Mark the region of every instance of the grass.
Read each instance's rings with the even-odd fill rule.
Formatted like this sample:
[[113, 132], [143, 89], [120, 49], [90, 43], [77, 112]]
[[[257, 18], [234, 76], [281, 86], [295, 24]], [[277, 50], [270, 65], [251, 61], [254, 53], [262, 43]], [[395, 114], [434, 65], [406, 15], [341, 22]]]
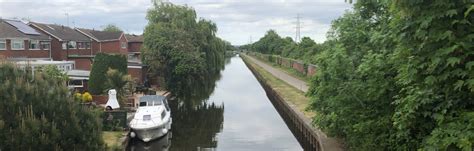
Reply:
[[121, 131], [103, 131], [102, 133], [102, 137], [104, 141], [107, 146], [108, 149], [115, 150], [120, 149], [122, 146], [122, 141], [121, 143], [120, 139], [122, 136], [123, 132]]
[[273, 89], [285, 100], [296, 106], [296, 107], [299, 111], [303, 112], [305, 116], [311, 119], [315, 114], [316, 113], [310, 110], [307, 110], [310, 104], [310, 101], [301, 90], [297, 89], [276, 77], [271, 74], [261, 67], [255, 64], [254, 62], [250, 61], [246, 58], [248, 56], [244, 56], [243, 59], [256, 70]]

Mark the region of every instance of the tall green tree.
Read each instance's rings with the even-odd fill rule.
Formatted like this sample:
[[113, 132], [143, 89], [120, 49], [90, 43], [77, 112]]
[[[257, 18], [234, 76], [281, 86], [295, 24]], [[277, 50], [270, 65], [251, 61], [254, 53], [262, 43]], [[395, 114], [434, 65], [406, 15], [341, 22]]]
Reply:
[[331, 30], [328, 35], [328, 40], [322, 46], [322, 52], [317, 55], [316, 60], [318, 71], [312, 82], [309, 94], [312, 98], [312, 108], [319, 113], [314, 120], [317, 125], [332, 135], [343, 137], [353, 150], [374, 150], [378, 149], [389, 150], [449, 150], [453, 149], [472, 150], [474, 141], [473, 112], [474, 107], [471, 81], [472, 69], [469, 63], [472, 59], [473, 25], [472, 2], [466, 1], [430, 1], [426, 0], [416, 1], [401, 0], [397, 1], [376, 1], [362, 0], [354, 3], [354, 11], [348, 12], [343, 16], [333, 22]]
[[282, 48], [289, 42], [293, 42], [292, 40], [290, 41], [283, 39], [277, 34], [275, 30], [269, 30], [265, 35], [264, 37], [263, 37], [258, 41], [253, 44], [253, 50], [261, 53], [268, 54], [274, 54], [278, 55], [281, 54]]
[[62, 82], [58, 78], [39, 72], [33, 76], [29, 73], [17, 68], [10, 64], [1, 64], [0, 69], [0, 150], [104, 150], [104, 145], [101, 135], [101, 125], [97, 112], [82, 106], [74, 101], [69, 91]]
[[227, 43], [216, 36], [217, 28], [215, 24], [210, 21], [203, 19], [198, 19], [195, 11], [191, 7], [175, 5], [171, 3], [154, 3], [154, 7], [148, 11], [147, 18], [149, 22], [145, 29], [144, 36], [143, 62], [149, 66], [151, 76], [159, 76], [164, 77], [165, 81], [164, 87], [180, 97], [187, 94], [198, 95], [192, 92], [194, 87], [206, 84], [206, 80], [210, 77], [209, 74], [215, 74], [223, 68], [224, 56]]
[[474, 67], [474, 48], [474, 1], [431, 1], [425, 0], [414, 2], [406, 0], [393, 2], [391, 9], [394, 18], [392, 23], [397, 35], [396, 39], [397, 45], [394, 59], [398, 67], [397, 84], [403, 87], [396, 98], [395, 103], [397, 107], [393, 116], [394, 124], [397, 128], [397, 139], [408, 145], [421, 146], [424, 150], [460, 148], [464, 150], [472, 150], [474, 146]]

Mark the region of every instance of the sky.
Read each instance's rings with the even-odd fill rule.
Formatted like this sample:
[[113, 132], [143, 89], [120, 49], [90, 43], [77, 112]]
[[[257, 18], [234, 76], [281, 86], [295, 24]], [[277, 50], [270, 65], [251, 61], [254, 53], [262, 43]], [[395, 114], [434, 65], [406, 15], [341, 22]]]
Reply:
[[[217, 35], [223, 39], [228, 41], [235, 45], [241, 45], [256, 41], [262, 37], [270, 29], [276, 30], [278, 34], [284, 37], [289, 36], [293, 38], [295, 37], [297, 14], [301, 17], [301, 37], [309, 37], [320, 43], [326, 39], [326, 33], [330, 28], [331, 21], [338, 18], [346, 11], [350, 10], [352, 6], [343, 0], [169, 0], [170, 2], [181, 5], [187, 5], [193, 7], [196, 11], [199, 17], [211, 20], [217, 24], [218, 30]], [[144, 29], [147, 24], [146, 15], [147, 10], [152, 6], [151, 0], [0, 0], [0, 17], [8, 19], [16, 18], [21, 19], [27, 19], [35, 22], [68, 25], [72, 27], [77, 27], [95, 29], [101, 29], [108, 24], [115, 24], [126, 32], [134, 34], [142, 34]]]

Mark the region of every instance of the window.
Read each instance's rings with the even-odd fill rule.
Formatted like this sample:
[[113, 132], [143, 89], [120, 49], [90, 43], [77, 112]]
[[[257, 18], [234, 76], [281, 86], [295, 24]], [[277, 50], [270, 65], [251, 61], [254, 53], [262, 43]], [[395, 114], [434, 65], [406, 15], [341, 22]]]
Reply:
[[12, 50], [24, 50], [24, 44], [25, 46], [24, 41], [24, 40], [12, 40]]
[[75, 41], [69, 41], [68, 46], [69, 49], [77, 49], [77, 46]]
[[162, 119], [164, 119], [166, 115], [166, 112], [164, 111], [162, 111], [161, 116]]
[[169, 112], [170, 108], [168, 104], [167, 99], [164, 99], [163, 102], [165, 106], [167, 112], [168, 110]]
[[40, 45], [41, 49], [45, 50], [49, 50], [51, 45], [50, 46], [50, 42], [48, 41], [44, 41], [40, 42]]
[[85, 46], [83, 42], [78, 42], [77, 45], [78, 48], [81, 49], [85, 49]]
[[121, 42], [121, 48], [127, 48], [127, 46], [126, 42]]
[[0, 50], [6, 50], [6, 40], [0, 40]]
[[85, 45], [86, 49], [90, 49], [91, 47], [91, 43], [89, 42], [85, 42]]
[[71, 87], [83, 87], [84, 83], [83, 85], [84, 82], [81, 80], [70, 80], [72, 81], [68, 81], [68, 86]]
[[65, 50], [67, 49], [67, 44], [68, 43], [64, 42], [62, 44], [62, 49]]
[[31, 40], [29, 41], [30, 43], [29, 49], [32, 50], [39, 50], [39, 41], [37, 40]]

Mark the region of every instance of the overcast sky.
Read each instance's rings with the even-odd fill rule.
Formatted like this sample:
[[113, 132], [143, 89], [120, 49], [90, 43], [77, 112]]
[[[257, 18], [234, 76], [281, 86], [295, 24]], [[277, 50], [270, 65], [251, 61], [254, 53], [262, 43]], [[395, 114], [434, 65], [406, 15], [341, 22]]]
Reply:
[[[324, 42], [326, 33], [330, 26], [331, 21], [339, 17], [347, 10], [351, 9], [351, 5], [343, 0], [239, 0], [170, 0], [171, 2], [182, 5], [186, 4], [196, 9], [198, 16], [212, 20], [218, 25], [218, 36], [230, 42], [235, 45], [248, 44], [251, 38], [254, 42], [263, 36], [268, 29], [275, 29], [280, 35], [285, 36], [295, 37], [296, 16], [300, 13], [301, 19], [301, 37], [308, 36], [318, 42]], [[107, 24], [115, 24], [128, 33], [141, 34], [147, 23], [145, 18], [147, 9], [151, 6], [151, 0], [0, 0], [0, 18], [28, 18], [33, 21], [45, 23], [68, 24], [66, 13], [69, 15], [69, 25], [78, 27], [100, 29]]]

